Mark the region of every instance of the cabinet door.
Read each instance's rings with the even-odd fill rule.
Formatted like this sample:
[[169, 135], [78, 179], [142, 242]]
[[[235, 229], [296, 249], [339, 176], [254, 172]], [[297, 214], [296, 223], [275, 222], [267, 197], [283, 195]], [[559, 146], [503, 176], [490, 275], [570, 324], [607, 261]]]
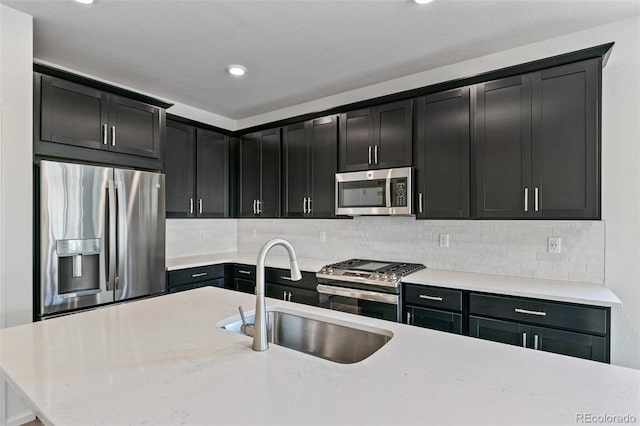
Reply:
[[318, 306], [318, 295], [317, 291], [289, 286], [285, 286], [271, 283], [266, 283], [266, 296], [282, 300], [314, 306]]
[[339, 171], [342, 172], [362, 170], [366, 170], [373, 165], [373, 132], [374, 124], [372, 108], [347, 112], [340, 115], [340, 120], [341, 124], [340, 129], [339, 152]]
[[166, 194], [166, 217], [171, 218], [193, 217], [195, 211], [194, 188], [194, 161], [195, 155], [194, 128], [183, 123], [167, 120], [166, 133], [164, 166]]
[[41, 124], [39, 137], [43, 141], [53, 142], [89, 148], [106, 149], [108, 117], [108, 93], [67, 81], [48, 76], [41, 76]]
[[197, 216], [202, 217], [225, 217], [229, 215], [228, 200], [229, 174], [228, 170], [229, 154], [228, 140], [226, 136], [209, 130], [197, 129], [196, 135], [197, 157], [196, 170]]
[[470, 127], [470, 91], [468, 87], [435, 94], [420, 98], [416, 101], [417, 117], [417, 164], [418, 196], [416, 209], [418, 218], [464, 218], [470, 216], [469, 171]]
[[503, 321], [473, 316], [469, 316], [469, 336], [502, 343], [526, 347], [527, 343], [526, 328], [527, 327], [515, 322]]
[[609, 351], [607, 347], [607, 342], [604, 337], [540, 327], [529, 327], [528, 333], [529, 347], [539, 350], [603, 362], [609, 362]]
[[533, 118], [532, 132], [533, 160], [532, 170], [534, 191], [534, 214], [547, 218], [599, 218], [599, 137], [598, 133], [599, 113], [598, 97], [599, 93], [600, 59], [585, 61], [548, 69], [533, 74], [532, 90]]
[[255, 203], [260, 197], [260, 163], [258, 138], [256, 134], [250, 134], [241, 137], [239, 145], [239, 180], [238, 184], [239, 188], [238, 200], [239, 206], [239, 217], [251, 217], [255, 216]]
[[234, 290], [236, 290], [242, 292], [251, 294], [255, 294], [255, 289], [256, 285], [255, 281], [237, 278], [235, 278], [234, 281]]
[[305, 215], [307, 206], [305, 201], [309, 194], [308, 184], [309, 180], [309, 149], [308, 130], [305, 123], [299, 123], [294, 125], [288, 126], [283, 129], [284, 168], [284, 200], [285, 206], [284, 217], [301, 217]]
[[338, 116], [319, 118], [311, 122], [311, 160], [310, 183], [310, 196], [311, 200], [309, 206], [312, 216], [325, 218], [335, 216], [335, 176], [337, 165]]
[[160, 158], [160, 108], [130, 99], [110, 94], [109, 111], [109, 123], [110, 129], [109, 150], [120, 153], [156, 158]]
[[459, 334], [462, 334], [462, 314], [429, 309], [409, 306], [406, 309], [406, 315], [407, 324], [442, 331]]
[[412, 99], [379, 106], [375, 108], [375, 126], [374, 131], [373, 168], [381, 168], [404, 167], [412, 166], [412, 131], [413, 127], [412, 116]]
[[260, 217], [276, 218], [280, 216], [281, 166], [280, 156], [281, 154], [281, 145], [280, 128], [261, 132], [261, 141], [260, 145], [261, 149], [261, 186], [259, 212]]
[[511, 77], [476, 85], [476, 101], [475, 130], [477, 173], [476, 178], [476, 213], [477, 217], [490, 217], [517, 218], [529, 216], [533, 207], [530, 202], [532, 189], [531, 184], [531, 79], [529, 75]]

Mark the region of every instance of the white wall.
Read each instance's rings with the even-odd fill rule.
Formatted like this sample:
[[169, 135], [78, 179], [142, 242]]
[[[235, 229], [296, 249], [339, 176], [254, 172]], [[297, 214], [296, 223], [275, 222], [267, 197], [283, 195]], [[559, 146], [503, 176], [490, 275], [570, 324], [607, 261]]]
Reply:
[[231, 252], [237, 250], [237, 219], [168, 219], [166, 222], [166, 257], [170, 258], [203, 254]]
[[[32, 17], [0, 4], [0, 327], [7, 327], [32, 322], [32, 178], [33, 145], [32, 130], [33, 126], [32, 113], [32, 65], [33, 59], [32, 44]], [[0, 384], [0, 424], [17, 425], [32, 419], [33, 415], [5, 383]]]

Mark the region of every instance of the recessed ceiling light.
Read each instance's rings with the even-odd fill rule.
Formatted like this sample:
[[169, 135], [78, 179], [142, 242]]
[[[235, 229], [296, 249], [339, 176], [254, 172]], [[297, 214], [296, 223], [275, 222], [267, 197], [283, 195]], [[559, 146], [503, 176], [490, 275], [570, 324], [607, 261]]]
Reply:
[[245, 67], [241, 65], [233, 64], [234, 65], [229, 65], [227, 68], [227, 72], [232, 75], [235, 76], [242, 76], [248, 71]]
[[95, 1], [93, 0], [74, 0], [77, 2], [83, 4], [91, 4]]
[[421, 4], [427, 4], [432, 2], [434, 0], [413, 0], [416, 2], [414, 3]]

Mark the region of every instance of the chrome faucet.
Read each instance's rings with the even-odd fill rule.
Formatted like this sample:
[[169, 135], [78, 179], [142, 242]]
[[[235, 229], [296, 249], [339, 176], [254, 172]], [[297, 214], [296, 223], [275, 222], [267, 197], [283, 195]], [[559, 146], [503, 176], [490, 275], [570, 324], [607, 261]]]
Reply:
[[268, 349], [267, 327], [267, 323], [265, 301], [265, 260], [268, 253], [274, 246], [281, 245], [287, 250], [289, 256], [291, 277], [291, 281], [300, 281], [302, 277], [296, 257], [295, 251], [289, 242], [280, 238], [269, 240], [261, 249], [258, 256], [256, 270], [256, 295], [255, 324], [252, 347], [254, 351], [264, 351]]

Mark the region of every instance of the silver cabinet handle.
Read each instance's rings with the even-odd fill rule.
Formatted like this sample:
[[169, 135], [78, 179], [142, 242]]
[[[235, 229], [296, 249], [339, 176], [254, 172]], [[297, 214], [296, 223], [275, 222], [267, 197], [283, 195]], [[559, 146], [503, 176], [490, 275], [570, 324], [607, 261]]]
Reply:
[[243, 270], [238, 270], [238, 272], [242, 274], [249, 275], [251, 274], [251, 271]]
[[289, 302], [292, 302], [292, 294], [293, 293], [289, 292], [288, 299]]
[[205, 272], [201, 272], [203, 273], [198, 273], [190, 275], [193, 277], [191, 278], [203, 277], [201, 276], [206, 276], [209, 274]]
[[368, 148], [368, 164], [372, 165], [372, 149], [370, 145]]
[[256, 214], [261, 214], [261, 202], [260, 200], [256, 200], [256, 205], [257, 211], [256, 209]]
[[308, 197], [308, 213], [311, 214], [312, 212], [312, 201], [311, 197]]
[[199, 214], [202, 214], [203, 212], [203, 203], [202, 199], [199, 199], [199, 203], [198, 201], [199, 206], [198, 211], [199, 209]]
[[287, 301], [287, 292], [285, 291], [283, 291], [283, 300]]
[[524, 331], [522, 334], [522, 347], [526, 348], [527, 335]]
[[538, 335], [534, 335], [534, 349], [537, 350], [538, 350], [539, 343], [539, 339]]
[[374, 147], [374, 164], [378, 164], [378, 147], [376, 144]]
[[255, 215], [257, 214], [256, 205], [256, 201], [258, 200], [253, 200], [253, 214]]
[[103, 134], [103, 141], [102, 141], [104, 145], [107, 145], [108, 143], [107, 138], [108, 140], [108, 128], [107, 124], [103, 124], [102, 126]]
[[419, 193], [419, 203], [418, 201], [419, 209], [419, 213], [423, 213], [423, 192]]
[[528, 210], [528, 189], [526, 186], [524, 189], [524, 211], [527, 212]]
[[190, 201], [189, 214], [193, 214], [194, 212], [194, 207], [193, 198], [190, 198]]
[[407, 312], [407, 324], [411, 325], [411, 313], [409, 312]]
[[424, 299], [436, 301], [442, 301], [443, 299], [442, 297], [436, 296], [431, 296], [423, 294], [421, 294], [420, 293], [419, 298]]
[[532, 315], [542, 316], [546, 316], [547, 315], [546, 312], [540, 311], [533, 311], [519, 308], [515, 308], [514, 311], [517, 313]]
[[116, 145], [116, 127], [111, 125], [112, 135], [111, 145], [115, 147]]
[[307, 214], [307, 199], [306, 196], [303, 200], [303, 214]]
[[539, 210], [539, 189], [540, 188], [536, 187], [534, 189], [534, 208], [535, 212], [538, 212]]

